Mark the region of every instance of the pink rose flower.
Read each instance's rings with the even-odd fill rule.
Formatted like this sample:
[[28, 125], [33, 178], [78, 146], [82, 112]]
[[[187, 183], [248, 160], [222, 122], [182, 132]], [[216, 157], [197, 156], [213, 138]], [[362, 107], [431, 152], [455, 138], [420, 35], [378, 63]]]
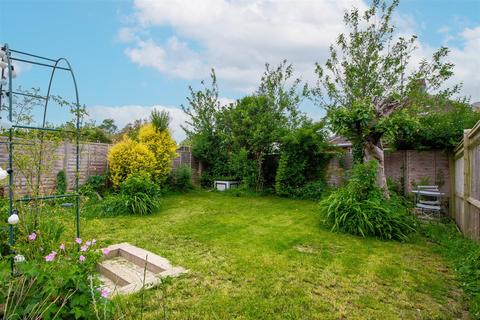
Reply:
[[86, 259], [86, 257], [82, 255], [80, 255], [79, 260], [81, 262], [85, 261]]
[[46, 256], [45, 255], [45, 260], [48, 262], [50, 262], [54, 260], [57, 253], [58, 252], [52, 251], [51, 253]]
[[111, 251], [107, 248], [103, 249], [102, 250], [102, 251], [104, 255], [108, 255], [110, 252]]
[[87, 251], [88, 247], [87, 245], [83, 245], [80, 249], [80, 251], [84, 252]]
[[81, 244], [82, 243], [82, 239], [80, 238], [76, 238], [75, 241], [77, 244]]
[[65, 250], [65, 245], [62, 243], [60, 246], [61, 251], [62, 250]]
[[86, 244], [86, 246], [89, 246], [93, 243], [91, 241], [87, 241]]
[[37, 236], [35, 232], [34, 232], [28, 236], [28, 239], [32, 241], [34, 241], [35, 240]]

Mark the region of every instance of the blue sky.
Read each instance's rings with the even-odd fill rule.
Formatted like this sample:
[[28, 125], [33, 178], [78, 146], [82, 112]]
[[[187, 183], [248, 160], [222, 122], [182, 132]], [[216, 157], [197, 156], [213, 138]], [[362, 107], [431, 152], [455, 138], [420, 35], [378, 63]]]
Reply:
[[[313, 81], [313, 63], [325, 61], [329, 44], [342, 27], [341, 16], [344, 8], [355, 6], [363, 8], [366, 3], [360, 0], [324, 1], [228, 1], [221, 0], [187, 1], [39, 1], [3, 0], [0, 5], [0, 43], [7, 43], [13, 48], [54, 58], [66, 56], [72, 64], [78, 81], [81, 102], [87, 105], [93, 119], [100, 121], [106, 117], [113, 117], [121, 125], [136, 118], [145, 117], [154, 106], [169, 110], [173, 118], [172, 128], [178, 141], [184, 136], [178, 125], [186, 119], [177, 107], [185, 103], [189, 84], [198, 87], [200, 79], [207, 79], [210, 67], [215, 67], [218, 75], [222, 100], [226, 102], [251, 92], [257, 86], [265, 61], [275, 64], [285, 58], [294, 63], [297, 71], [306, 81]], [[400, 33], [417, 33], [420, 42], [416, 60], [427, 56], [440, 45], [447, 45], [452, 48], [452, 61], [457, 64], [458, 76], [453, 81], [464, 81], [464, 94], [471, 96], [474, 101], [480, 100], [480, 75], [478, 68], [480, 61], [480, 0], [459, 1], [433, 0], [402, 0], [396, 18]], [[49, 74], [44, 68], [19, 65], [19, 75], [15, 80], [14, 86], [46, 88]], [[56, 77], [53, 92], [68, 99], [73, 98], [71, 83], [66, 74]], [[302, 108], [314, 118], [321, 117], [322, 111], [306, 102]], [[51, 119], [60, 119], [64, 114], [52, 110]]]

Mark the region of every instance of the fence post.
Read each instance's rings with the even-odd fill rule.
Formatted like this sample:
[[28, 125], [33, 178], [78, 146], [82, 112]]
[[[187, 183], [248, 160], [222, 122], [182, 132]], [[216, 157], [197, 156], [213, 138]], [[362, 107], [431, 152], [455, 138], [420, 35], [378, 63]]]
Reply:
[[465, 129], [464, 132], [463, 148], [464, 162], [464, 181], [463, 204], [463, 210], [462, 223], [466, 228], [466, 230], [461, 230], [466, 234], [470, 235], [470, 230], [471, 224], [465, 221], [469, 219], [470, 215], [469, 211], [470, 207], [468, 203], [468, 198], [470, 197], [471, 189], [471, 178], [470, 167], [471, 169], [469, 146], [470, 148], [469, 141], [469, 129]]
[[68, 168], [69, 158], [69, 142], [66, 138], [64, 141], [64, 149], [63, 168], [64, 173], [65, 171], [66, 183], [66, 189], [67, 191], [71, 190], [69, 182], [69, 172]]

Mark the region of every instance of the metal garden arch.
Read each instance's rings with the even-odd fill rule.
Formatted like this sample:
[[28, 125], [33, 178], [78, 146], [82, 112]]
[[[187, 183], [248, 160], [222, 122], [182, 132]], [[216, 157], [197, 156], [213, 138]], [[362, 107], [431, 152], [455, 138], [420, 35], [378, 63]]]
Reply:
[[[18, 220], [18, 212], [16, 208], [15, 203], [19, 201], [41, 201], [58, 198], [64, 198], [71, 197], [75, 199], [75, 214], [76, 236], [80, 238], [80, 212], [79, 181], [80, 157], [79, 151], [80, 133], [80, 107], [78, 90], [75, 76], [72, 68], [68, 60], [64, 58], [53, 59], [9, 48], [7, 43], [0, 50], [0, 65], [1, 69], [0, 86], [0, 106], [3, 106], [2, 101], [2, 97], [6, 96], [8, 107], [8, 120], [1, 119], [4, 129], [8, 129], [8, 140], [7, 144], [8, 152], [8, 166], [9, 212], [10, 217], [17, 215], [16, 219], [9, 219], [9, 244], [11, 249], [14, 244], [14, 225]], [[15, 129], [39, 130], [41, 142], [43, 146], [43, 133], [47, 131], [68, 132], [75, 133], [76, 156], [75, 177], [75, 189], [74, 193], [70, 193], [58, 195], [38, 195], [34, 197], [15, 199], [13, 190], [14, 182], [14, 167], [13, 158], [15, 142], [13, 138]], [[75, 105], [76, 127], [75, 131], [46, 127], [46, 122], [48, 106], [50, 98], [53, 80], [57, 70], [68, 71], [71, 75], [75, 91]], [[15, 76], [13, 61], [36, 65], [52, 69], [49, 82], [46, 96], [34, 95], [27, 93], [14, 91], [13, 86], [13, 80]], [[43, 111], [42, 125], [38, 127], [14, 124], [13, 113], [13, 95], [18, 95], [27, 96], [38, 99], [44, 100]], [[38, 168], [37, 185], [40, 186], [42, 159], [42, 149], [41, 147], [38, 163]], [[60, 62], [64, 62], [67, 66], [60, 66]], [[13, 259], [11, 259], [11, 266], [13, 271]]]

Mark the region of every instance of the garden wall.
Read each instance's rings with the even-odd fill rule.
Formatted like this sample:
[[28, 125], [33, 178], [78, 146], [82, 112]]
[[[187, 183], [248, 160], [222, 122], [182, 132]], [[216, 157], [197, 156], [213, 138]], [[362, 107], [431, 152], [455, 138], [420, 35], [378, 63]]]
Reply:
[[[449, 159], [446, 152], [437, 150], [429, 151], [403, 150], [391, 152], [387, 150], [385, 153], [385, 169], [387, 177], [394, 179], [397, 183], [405, 185], [405, 190], [407, 193], [411, 192], [415, 184], [432, 184], [439, 185], [442, 192], [446, 192], [446, 196], [450, 196]], [[346, 149], [346, 154], [332, 158], [327, 168], [327, 180], [330, 186], [339, 186], [345, 181], [345, 172], [352, 167], [352, 155], [349, 149]]]

